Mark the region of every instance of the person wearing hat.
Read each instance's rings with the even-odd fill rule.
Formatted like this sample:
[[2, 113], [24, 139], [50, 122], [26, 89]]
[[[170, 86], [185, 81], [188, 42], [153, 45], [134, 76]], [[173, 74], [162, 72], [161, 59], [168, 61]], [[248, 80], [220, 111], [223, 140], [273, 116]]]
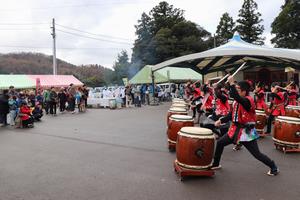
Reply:
[[235, 144], [239, 143], [243, 145], [256, 159], [267, 165], [270, 169], [266, 174], [271, 176], [278, 175], [279, 171], [274, 161], [267, 156], [260, 152], [257, 142], [257, 140], [259, 137], [255, 129], [256, 116], [255, 115], [255, 104], [253, 98], [249, 94], [250, 88], [250, 84], [246, 81], [240, 81], [239, 83], [235, 84], [232, 76], [228, 76], [228, 81], [230, 85], [230, 96], [234, 98], [233, 109], [227, 116], [222, 118], [215, 122], [215, 126], [217, 127], [231, 119], [232, 123], [227, 134], [224, 135], [218, 140], [213, 163], [211, 169], [221, 169], [220, 160], [225, 146], [233, 143]]

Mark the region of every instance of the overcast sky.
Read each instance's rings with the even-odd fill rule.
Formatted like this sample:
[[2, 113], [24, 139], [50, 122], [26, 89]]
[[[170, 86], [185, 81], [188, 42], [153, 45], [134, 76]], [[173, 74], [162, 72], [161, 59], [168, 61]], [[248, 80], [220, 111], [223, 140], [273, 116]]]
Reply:
[[[49, 0], [0, 0], [0, 53], [19, 52], [41, 52], [52, 56], [52, 40], [50, 27], [53, 18], [55, 18], [57, 24], [57, 57], [73, 64], [79, 65], [84, 64], [99, 64], [106, 67], [112, 68], [114, 62], [118, 54], [122, 49], [127, 50], [130, 56], [133, 42], [135, 38], [135, 27], [143, 12], [149, 13], [149, 11], [161, 1], [157, 0]], [[243, 0], [168, 0], [167, 2], [175, 7], [185, 10], [185, 18], [199, 24], [211, 33], [215, 32], [221, 16], [224, 12], [228, 12], [235, 20], [238, 15], [238, 10], [242, 7]], [[280, 7], [284, 2], [284, 0], [256, 0], [258, 7], [264, 21], [265, 30], [264, 35], [267, 38], [266, 45], [271, 46], [270, 39], [271, 24], [280, 11]], [[88, 34], [83, 32], [93, 33]]]

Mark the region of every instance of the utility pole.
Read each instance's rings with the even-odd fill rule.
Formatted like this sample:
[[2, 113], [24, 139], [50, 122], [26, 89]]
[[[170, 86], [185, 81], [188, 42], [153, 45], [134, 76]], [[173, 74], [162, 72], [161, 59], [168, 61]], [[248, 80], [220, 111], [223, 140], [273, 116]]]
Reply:
[[55, 20], [53, 17], [52, 24], [52, 28], [51, 26], [52, 32], [51, 34], [53, 38], [53, 75], [57, 75], [57, 71], [56, 56], [56, 41], [55, 26]]

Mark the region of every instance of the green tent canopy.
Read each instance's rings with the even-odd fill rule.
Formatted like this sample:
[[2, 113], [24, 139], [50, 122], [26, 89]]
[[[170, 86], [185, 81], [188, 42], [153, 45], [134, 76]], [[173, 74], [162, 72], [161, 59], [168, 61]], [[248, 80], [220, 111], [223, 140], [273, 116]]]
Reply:
[[181, 82], [189, 80], [194, 80], [194, 81], [198, 80], [202, 80], [202, 75], [198, 73], [192, 69], [188, 68], [172, 67], [166, 67], [156, 71], [159, 73], [163, 75], [168, 77], [170, 83], [171, 82]]
[[[131, 84], [137, 84], [152, 83], [151, 74], [151, 67], [150, 65], [146, 65], [128, 82]], [[154, 72], [154, 79], [156, 83], [161, 83], [168, 82], [168, 80], [167, 76], [165, 76], [157, 72]]]
[[[202, 75], [193, 70], [189, 68], [171, 67], [166, 67], [164, 68], [154, 72], [154, 74], [155, 80], [154, 78], [155, 83], [177, 82], [183, 82], [189, 80], [202, 80]], [[139, 71], [128, 83], [135, 84], [152, 83], [151, 74], [151, 67], [153, 66], [147, 65]]]
[[35, 81], [30, 78], [26, 75], [0, 75], [0, 89], [8, 89], [10, 85], [15, 87], [13, 88], [20, 89], [35, 88], [36, 84]]

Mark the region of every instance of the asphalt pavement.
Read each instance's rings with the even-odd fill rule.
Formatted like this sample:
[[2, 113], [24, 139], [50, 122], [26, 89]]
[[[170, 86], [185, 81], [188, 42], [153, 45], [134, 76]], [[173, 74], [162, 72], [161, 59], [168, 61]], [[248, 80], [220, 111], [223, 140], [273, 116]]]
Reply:
[[151, 200], [161, 200], [224, 199], [263, 200], [300, 199], [300, 154], [293, 153], [285, 154], [275, 149], [271, 138], [269, 137], [259, 140], [260, 150], [276, 161], [280, 169], [280, 174], [274, 178], [266, 175], [268, 168], [253, 158], [245, 148], [240, 151], [233, 151], [231, 145], [225, 149], [221, 163], [223, 167], [212, 178], [202, 177], [191, 177], [182, 182], [172, 168], [176, 154], [168, 152], [166, 134], [166, 114], [170, 104], [166, 103], [158, 106], [145, 106], [141, 108], [130, 108], [118, 110], [100, 109], [91, 109], [81, 114], [59, 114], [55, 117], [51, 116], [45, 116], [42, 122], [36, 123], [34, 128], [28, 129], [0, 128], [0, 200]]

